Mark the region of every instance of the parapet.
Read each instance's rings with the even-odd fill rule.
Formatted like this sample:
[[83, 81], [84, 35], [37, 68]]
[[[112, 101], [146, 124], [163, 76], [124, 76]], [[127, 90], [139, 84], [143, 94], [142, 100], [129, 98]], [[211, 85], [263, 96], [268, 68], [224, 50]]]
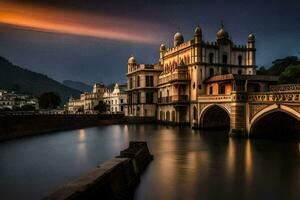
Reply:
[[135, 188], [138, 184], [140, 179], [140, 175], [145, 169], [153, 157], [150, 153], [146, 142], [130, 142], [128, 148], [120, 152], [120, 155], [102, 164], [97, 168], [76, 180], [66, 184], [53, 193], [46, 197], [45, 200], [62, 200], [101, 199], [109, 199], [113, 200], [120, 199], [133, 199], [133, 196]]

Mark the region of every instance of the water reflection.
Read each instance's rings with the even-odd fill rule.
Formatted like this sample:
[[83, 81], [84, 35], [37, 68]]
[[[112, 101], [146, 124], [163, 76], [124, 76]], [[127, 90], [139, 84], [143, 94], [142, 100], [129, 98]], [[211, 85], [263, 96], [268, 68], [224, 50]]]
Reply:
[[39, 199], [55, 189], [59, 185], [72, 179], [92, 169], [100, 163], [112, 158], [128, 145], [128, 141], [137, 140], [147, 141], [150, 151], [154, 156], [154, 160], [143, 175], [135, 195], [135, 199], [212, 199], [300, 199], [300, 145], [299, 141], [248, 140], [228, 138], [227, 133], [211, 131], [207, 132], [192, 130], [188, 127], [174, 127], [150, 125], [112, 125], [64, 132], [27, 138], [0, 144], [0, 191], [2, 199]]

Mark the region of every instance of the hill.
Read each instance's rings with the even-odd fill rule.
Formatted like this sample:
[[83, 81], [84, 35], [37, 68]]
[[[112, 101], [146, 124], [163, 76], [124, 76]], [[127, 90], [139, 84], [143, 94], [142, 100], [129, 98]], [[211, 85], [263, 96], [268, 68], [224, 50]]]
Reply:
[[13, 64], [6, 59], [0, 56], [0, 71], [1, 69], [0, 78], [0, 89], [11, 91], [15, 91], [17, 93], [31, 94], [37, 96], [45, 92], [55, 92], [59, 94], [63, 103], [67, 102], [68, 98], [71, 96], [75, 97], [79, 97], [81, 92], [75, 89], [66, 86], [50, 78], [45, 75], [27, 70]]
[[69, 80], [64, 80], [62, 83], [66, 86], [80, 91], [83, 92], [88, 92], [92, 90], [92, 86], [86, 84], [82, 82]]

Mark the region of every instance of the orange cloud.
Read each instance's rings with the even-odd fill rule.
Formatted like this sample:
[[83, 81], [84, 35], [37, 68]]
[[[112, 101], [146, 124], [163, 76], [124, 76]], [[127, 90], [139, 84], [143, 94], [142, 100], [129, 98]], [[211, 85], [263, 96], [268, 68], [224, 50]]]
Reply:
[[131, 42], [155, 44], [159, 43], [163, 38], [164, 33], [162, 31], [167, 29], [167, 27], [162, 25], [138, 21], [138, 20], [127, 19], [101, 14], [92, 14], [73, 10], [59, 9], [50, 7], [46, 7], [12, 3], [8, 3], [0, 2], [0, 23], [37, 31], [42, 31], [56, 33], [68, 34], [92, 37]]

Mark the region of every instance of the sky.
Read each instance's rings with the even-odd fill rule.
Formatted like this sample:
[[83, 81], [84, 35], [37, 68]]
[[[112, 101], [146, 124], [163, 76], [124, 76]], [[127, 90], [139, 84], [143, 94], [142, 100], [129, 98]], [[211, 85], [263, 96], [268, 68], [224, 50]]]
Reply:
[[269, 66], [274, 59], [292, 55], [300, 57], [300, 0], [281, 1], [277, 0], [225, 0], [127, 0], [18, 0], [0, 0], [0, 56], [6, 57], [12, 62], [20, 66], [46, 75], [58, 81], [69, 80], [81, 81], [89, 84], [102, 81], [108, 84], [114, 82], [126, 82], [127, 62], [129, 56], [134, 55], [138, 63], [154, 63], [158, 62], [160, 44], [165, 43], [167, 47], [171, 46], [174, 33], [179, 30], [187, 41], [192, 38], [194, 28], [199, 25], [206, 41], [215, 41], [217, 32], [222, 21], [231, 38], [235, 44], [246, 44], [248, 33], [252, 32], [256, 35], [257, 61], [257, 66]]

